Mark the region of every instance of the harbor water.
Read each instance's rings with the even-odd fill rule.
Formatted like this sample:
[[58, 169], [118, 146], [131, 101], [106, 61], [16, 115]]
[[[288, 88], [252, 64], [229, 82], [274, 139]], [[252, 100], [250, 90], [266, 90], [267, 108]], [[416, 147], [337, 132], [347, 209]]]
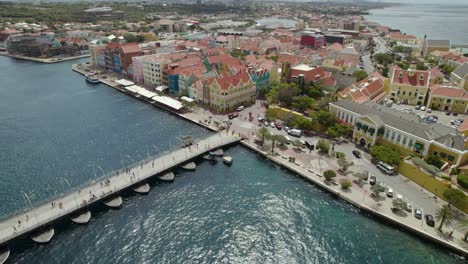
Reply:
[[[26, 239], [13, 243], [10, 263], [264, 263], [464, 263], [459, 258], [438, 247], [360, 213], [353, 207], [273, 164], [241, 146], [226, 149], [226, 154], [233, 157], [233, 166], [227, 167], [220, 161], [214, 164], [198, 159], [196, 171], [176, 171], [176, 180], [172, 183], [151, 182], [151, 189], [148, 195], [124, 194], [124, 202], [121, 210], [109, 210], [102, 206], [93, 207], [91, 223], [79, 226], [64, 220], [56, 226], [57, 233], [49, 245], [37, 245]], [[87, 84], [82, 76], [71, 71], [71, 62], [48, 65], [0, 57], [0, 112], [0, 200], [0, 217], [28, 206], [22, 191], [35, 203], [69, 189], [65, 179], [73, 186], [78, 186], [104, 173], [177, 146], [177, 137], [184, 135], [205, 136], [210, 133], [197, 126], [105, 86]]]

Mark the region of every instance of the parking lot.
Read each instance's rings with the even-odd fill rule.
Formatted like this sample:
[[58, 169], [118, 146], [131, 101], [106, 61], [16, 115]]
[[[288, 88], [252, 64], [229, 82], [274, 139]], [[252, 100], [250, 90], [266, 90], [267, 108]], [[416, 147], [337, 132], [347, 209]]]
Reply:
[[438, 118], [437, 123], [439, 123], [448, 126], [452, 126], [451, 122], [455, 120], [460, 120], [460, 121], [464, 120], [468, 116], [464, 114], [457, 114], [455, 117], [452, 112], [450, 115], [447, 115], [445, 111], [437, 111], [433, 110], [429, 113], [426, 108], [426, 110], [424, 111], [418, 110], [417, 111], [415, 106], [398, 104], [393, 104], [391, 107], [394, 109], [408, 113], [421, 116], [422, 117], [435, 116]]

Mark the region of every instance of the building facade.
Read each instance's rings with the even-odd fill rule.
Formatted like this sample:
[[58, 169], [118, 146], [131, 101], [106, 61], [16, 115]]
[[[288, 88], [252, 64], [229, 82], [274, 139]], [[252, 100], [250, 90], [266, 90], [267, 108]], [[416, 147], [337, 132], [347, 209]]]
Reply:
[[389, 87], [388, 94], [389, 98], [395, 102], [399, 102], [403, 104], [418, 105], [425, 105], [426, 97], [428, 93], [430, 81], [430, 72], [426, 71], [420, 71], [412, 69], [404, 70], [398, 67], [394, 67], [393, 71], [391, 74]]

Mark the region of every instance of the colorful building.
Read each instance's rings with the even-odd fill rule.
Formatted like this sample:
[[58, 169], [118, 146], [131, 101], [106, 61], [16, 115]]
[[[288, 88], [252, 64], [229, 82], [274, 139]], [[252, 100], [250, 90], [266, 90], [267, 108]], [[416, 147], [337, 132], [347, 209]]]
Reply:
[[254, 103], [256, 98], [256, 88], [254, 84], [251, 80], [248, 73], [245, 72], [234, 75], [227, 75], [213, 79], [209, 86], [209, 104], [211, 109], [218, 112], [225, 112], [234, 110], [237, 107], [243, 105], [250, 105]]
[[451, 85], [435, 84], [430, 87], [430, 94], [429, 92], [427, 107], [434, 110], [438, 110], [445, 111], [461, 113], [466, 113], [468, 109], [468, 92], [461, 88]]
[[417, 116], [403, 113], [403, 112], [371, 102], [360, 104], [346, 100], [340, 100], [329, 105], [330, 111], [339, 119], [343, 122], [349, 123], [354, 126], [353, 136], [353, 140], [364, 147], [368, 148], [375, 144], [389, 145], [399, 149], [402, 154], [408, 155], [414, 153], [424, 157], [430, 154], [436, 155], [449, 164], [457, 167], [465, 165], [468, 161], [468, 144], [463, 135], [459, 133], [453, 128], [436, 123], [432, 124], [428, 124], [421, 122]]
[[390, 81], [388, 94], [389, 98], [395, 102], [399, 102], [403, 104], [418, 105], [424, 105], [429, 88], [430, 78], [431, 77], [430, 72], [426, 71], [420, 71], [412, 69], [404, 70], [398, 67], [394, 67], [390, 77]]

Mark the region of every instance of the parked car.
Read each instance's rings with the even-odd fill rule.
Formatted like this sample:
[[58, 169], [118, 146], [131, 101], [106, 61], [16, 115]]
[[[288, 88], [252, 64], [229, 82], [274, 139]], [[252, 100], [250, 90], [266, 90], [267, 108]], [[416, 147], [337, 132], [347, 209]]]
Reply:
[[230, 113], [228, 116], [229, 119], [231, 119], [235, 118], [239, 116], [239, 113], [235, 112], [234, 113]]
[[271, 122], [270, 125], [270, 127], [275, 128], [275, 122]]
[[451, 125], [459, 126], [461, 123], [459, 120], [451, 120]]
[[425, 105], [424, 107], [423, 105], [420, 109], [421, 111], [425, 111], [426, 109]]
[[357, 158], [361, 158], [361, 153], [359, 151], [355, 150], [351, 152], [353, 153], [353, 155]]
[[459, 113], [455, 112], [454, 111], [453, 116], [458, 116], [458, 114]]
[[284, 126], [283, 129], [286, 133], [287, 132], [291, 129], [287, 126]]
[[415, 208], [414, 213], [415, 218], [420, 219], [422, 219], [422, 211], [420, 209], [416, 209]]
[[375, 185], [377, 180], [377, 178], [375, 176], [371, 176], [369, 182], [370, 185]]
[[264, 126], [268, 127], [269, 126], [269, 122], [265, 120], [264, 122]]
[[448, 116], [451, 115], [451, 112], [446, 112], [447, 117]]
[[433, 227], [435, 226], [435, 222], [433, 216], [429, 214], [426, 214], [425, 216], [426, 224], [429, 226]]
[[238, 111], [241, 111], [245, 109], [246, 108], [242, 105], [238, 107], [237, 108], [236, 110]]
[[406, 205], [405, 210], [409, 212], [413, 211], [412, 210], [412, 204], [409, 202], [407, 202]]
[[427, 108], [426, 112], [428, 113], [432, 113], [432, 109], [428, 108]]
[[389, 187], [388, 189], [387, 187], [386, 193], [387, 197], [392, 198], [393, 198], [394, 194], [393, 189]]
[[280, 122], [276, 122], [275, 125], [278, 130], [282, 130], [282, 126]]
[[415, 108], [416, 110], [420, 110], [421, 106], [419, 105], [418, 104]]

